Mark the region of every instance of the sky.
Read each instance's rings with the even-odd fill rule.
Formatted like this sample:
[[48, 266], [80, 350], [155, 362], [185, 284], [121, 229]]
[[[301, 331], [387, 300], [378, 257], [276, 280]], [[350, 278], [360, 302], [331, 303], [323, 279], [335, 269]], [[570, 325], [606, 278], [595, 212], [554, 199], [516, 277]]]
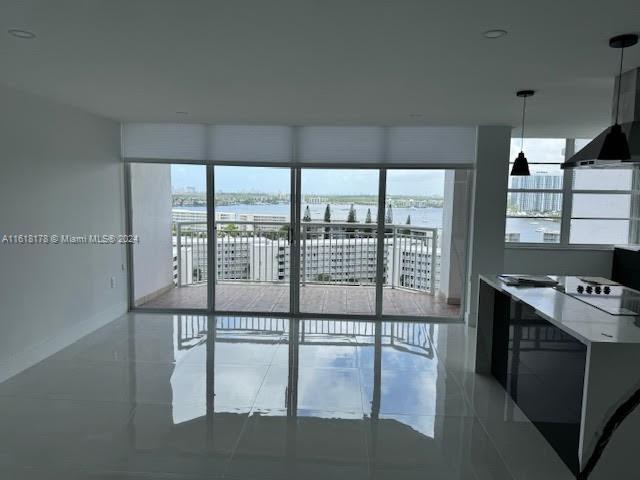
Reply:
[[[564, 162], [565, 139], [525, 139], [523, 150], [527, 158], [529, 163], [544, 162]], [[521, 140], [518, 138], [511, 138], [510, 161], [512, 163], [521, 150]]]
[[[378, 195], [378, 172], [374, 170], [316, 169], [304, 169], [302, 173], [302, 194], [335, 195]], [[221, 192], [235, 192], [288, 193], [290, 189], [290, 179], [289, 170], [285, 168], [251, 167], [219, 166], [215, 168], [215, 190]], [[444, 170], [396, 170], [387, 172], [387, 195], [433, 195], [442, 196], [444, 188]], [[173, 191], [180, 191], [187, 187], [195, 187], [196, 191], [204, 191], [206, 183], [205, 167], [197, 165], [171, 165]]]

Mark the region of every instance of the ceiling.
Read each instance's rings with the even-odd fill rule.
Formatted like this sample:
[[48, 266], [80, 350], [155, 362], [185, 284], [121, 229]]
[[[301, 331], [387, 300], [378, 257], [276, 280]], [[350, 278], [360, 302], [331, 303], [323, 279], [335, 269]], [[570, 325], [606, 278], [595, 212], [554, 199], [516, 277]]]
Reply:
[[[520, 124], [521, 102], [515, 95], [516, 90], [530, 88], [539, 91], [529, 102], [527, 136], [592, 136], [609, 123], [613, 82], [619, 61], [618, 52], [608, 48], [608, 38], [616, 34], [640, 31], [640, 2], [636, 0], [583, 0], [579, 2], [491, 0], [446, 1], [408, 0], [242, 0], [227, 1], [131, 0], [3, 0], [0, 6], [0, 82], [59, 100], [104, 116], [125, 121], [200, 122], [235, 124], [329, 124], [435, 125]], [[626, 69], [640, 65], [640, 44], [624, 53]], [[7, 32], [11, 27], [33, 31], [38, 37], [30, 40], [13, 38]], [[499, 39], [484, 39], [481, 32], [497, 28], [508, 30], [508, 35]]]

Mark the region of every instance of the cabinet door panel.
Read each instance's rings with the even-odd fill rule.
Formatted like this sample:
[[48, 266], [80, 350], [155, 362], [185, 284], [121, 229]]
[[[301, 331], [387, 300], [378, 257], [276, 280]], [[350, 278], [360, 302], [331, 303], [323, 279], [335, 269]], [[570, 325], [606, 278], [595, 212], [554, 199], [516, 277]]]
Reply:
[[575, 473], [579, 470], [578, 450], [583, 389], [586, 360], [586, 346], [538, 315], [534, 309], [503, 294], [496, 292], [494, 310], [492, 365], [492, 373], [522, 410], [543, 435], [571, 470]]

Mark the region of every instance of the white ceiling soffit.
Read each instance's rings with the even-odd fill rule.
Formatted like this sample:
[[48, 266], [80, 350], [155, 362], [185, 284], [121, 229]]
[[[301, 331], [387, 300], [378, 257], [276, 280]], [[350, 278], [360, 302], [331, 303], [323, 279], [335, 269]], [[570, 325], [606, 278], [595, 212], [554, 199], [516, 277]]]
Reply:
[[[528, 104], [527, 125], [530, 136], [592, 136], [608, 123], [618, 55], [606, 43], [611, 35], [640, 30], [640, 1], [632, 0], [561, 2], [549, 0], [530, 2], [503, 0], [439, 2], [420, 0], [240, 0], [236, 1], [124, 0], [4, 0], [0, 5], [0, 82], [63, 101], [101, 115], [126, 121], [296, 125], [459, 125], [496, 124], [519, 125], [521, 103], [514, 92], [527, 87], [539, 92]], [[640, 65], [640, 46], [627, 50], [624, 60], [628, 68]], [[18, 39], [6, 33], [13, 28], [35, 32], [35, 39]], [[509, 31], [500, 39], [483, 39], [483, 31], [498, 28]]]
[[244, 126], [156, 123], [124, 123], [122, 140], [123, 156], [130, 159], [190, 160], [203, 161], [210, 160], [230, 162], [287, 162], [335, 164], [339, 163], [370, 164], [470, 165], [475, 161], [476, 134], [474, 127], [437, 127], [423, 126], [387, 127], [365, 126], [300, 126], [296, 135], [290, 126]]

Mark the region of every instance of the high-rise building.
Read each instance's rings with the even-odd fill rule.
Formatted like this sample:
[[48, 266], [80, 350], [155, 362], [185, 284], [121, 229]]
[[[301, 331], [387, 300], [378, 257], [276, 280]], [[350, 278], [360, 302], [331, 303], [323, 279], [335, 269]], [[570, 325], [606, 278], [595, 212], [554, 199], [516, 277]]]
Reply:
[[560, 212], [562, 207], [562, 197], [561, 193], [551, 192], [539, 192], [535, 190], [562, 190], [563, 175], [559, 174], [537, 173], [530, 176], [516, 176], [512, 177], [512, 189], [532, 190], [532, 192], [512, 192], [510, 197], [511, 205], [521, 211], [531, 213], [539, 213]]

